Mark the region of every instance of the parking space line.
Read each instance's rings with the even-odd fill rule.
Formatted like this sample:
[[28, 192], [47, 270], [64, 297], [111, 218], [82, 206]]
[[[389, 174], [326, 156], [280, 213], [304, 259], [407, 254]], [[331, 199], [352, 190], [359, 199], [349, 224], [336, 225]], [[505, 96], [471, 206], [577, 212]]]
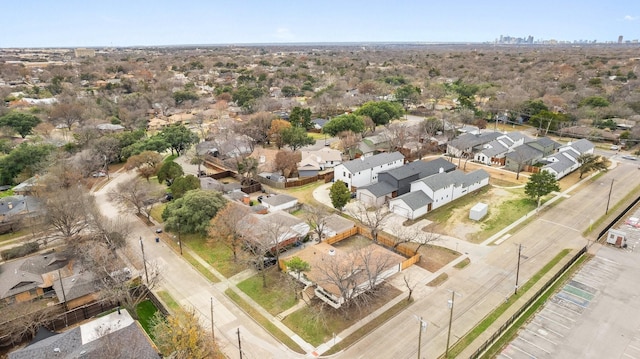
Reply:
[[563, 306], [558, 303], [551, 301], [547, 302], [549, 303], [563, 309], [565, 309], [572, 312], [573, 313], [580, 315], [583, 314], [579, 312]]
[[626, 353], [622, 353], [624, 354], [622, 355], [630, 358], [634, 359], [636, 358]]
[[527, 355], [532, 358], [535, 358], [535, 356], [513, 344], [510, 344], [510, 348], [511, 347]]
[[550, 352], [539, 346], [534, 343], [531, 342], [521, 337], [519, 337], [519, 339], [527, 343], [532, 346], [537, 348], [543, 351], [548, 354], [552, 354]]
[[543, 318], [558, 325], [566, 328], [567, 329], [571, 329], [571, 328], [567, 326], [549, 318], [545, 316], [540, 313], [537, 315]]
[[558, 316], [571, 321], [573, 322], [577, 321], [575, 319], [571, 318], [568, 317], [561, 314], [550, 309], [548, 309], [548, 311]]
[[640, 348], [634, 346], [630, 344], [627, 346], [630, 347], [636, 350], [640, 351]]
[[589, 303], [589, 301], [575, 296], [568, 292], [562, 291], [560, 293], [556, 294], [556, 297], [565, 300], [569, 301], [575, 304], [584, 308], [586, 308]]
[[525, 331], [529, 332], [535, 336], [545, 340], [554, 345], [558, 345], [558, 344], [545, 337], [538, 333], [530, 330], [531, 329], [525, 328]]
[[537, 219], [540, 221], [541, 221], [556, 225], [573, 231], [580, 232], [580, 231], [574, 228], [558, 223], [554, 222], [541, 218]]
[[564, 335], [554, 330], [547, 328], [546, 327], [542, 328], [543, 326], [539, 323], [535, 321], [535, 319], [531, 322], [538, 325], [544, 330], [553, 333], [553, 334], [558, 336], [564, 338]]

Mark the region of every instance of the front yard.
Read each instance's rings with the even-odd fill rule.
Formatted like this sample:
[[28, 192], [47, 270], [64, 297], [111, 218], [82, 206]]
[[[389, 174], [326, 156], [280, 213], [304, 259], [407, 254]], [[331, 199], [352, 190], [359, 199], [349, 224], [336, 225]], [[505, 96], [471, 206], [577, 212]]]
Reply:
[[290, 308], [295, 305], [297, 301], [296, 292], [302, 289], [299, 283], [291, 276], [280, 271], [275, 266], [265, 270], [267, 287], [263, 287], [263, 282], [262, 273], [259, 273], [239, 283], [237, 287], [257, 302], [261, 306], [271, 314], [275, 316]]

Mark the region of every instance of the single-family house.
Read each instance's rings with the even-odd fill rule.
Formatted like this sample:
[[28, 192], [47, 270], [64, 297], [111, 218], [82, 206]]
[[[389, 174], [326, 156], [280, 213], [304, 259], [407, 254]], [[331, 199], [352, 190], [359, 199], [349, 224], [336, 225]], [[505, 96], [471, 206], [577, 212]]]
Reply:
[[410, 219], [414, 219], [482, 187], [488, 185], [489, 181], [489, 174], [485, 171], [480, 169], [469, 173], [465, 173], [459, 170], [448, 172], [444, 172], [420, 179], [411, 183], [411, 191], [401, 196], [394, 198], [389, 201], [389, 209], [393, 212], [399, 215]]
[[262, 206], [263, 204], [270, 212], [279, 211], [284, 211], [295, 207], [298, 203], [298, 198], [285, 194], [272, 194], [261, 199]]
[[29, 345], [8, 354], [8, 359], [36, 359], [59, 358], [121, 358], [160, 359], [161, 355], [140, 324], [134, 320], [126, 310], [120, 310], [92, 320], [61, 333], [53, 333], [41, 327], [36, 336]]
[[324, 147], [318, 150], [301, 150], [301, 159], [303, 160], [310, 157], [317, 163], [322, 170], [334, 167], [342, 163], [342, 153], [338, 150], [326, 147]]
[[316, 118], [311, 120], [312, 123], [314, 128], [317, 130], [322, 130], [322, 128], [330, 121], [327, 119]]
[[389, 140], [387, 136], [381, 135], [374, 135], [363, 138], [359, 145], [358, 149], [363, 156], [363, 157], [367, 157], [383, 152], [387, 152], [389, 148]]
[[257, 247], [265, 251], [274, 252], [300, 241], [309, 233], [310, 227], [306, 222], [284, 211], [274, 211], [263, 215], [253, 213], [249, 215], [240, 223], [239, 232], [248, 245]]
[[298, 164], [297, 170], [299, 178], [309, 177], [313, 177], [317, 176], [321, 169], [320, 165], [315, 158], [311, 157], [306, 157], [301, 160]]
[[542, 168], [542, 170], [550, 172], [558, 179], [562, 178], [580, 167], [578, 159], [579, 156], [586, 153], [594, 153], [595, 146], [589, 141], [585, 139], [580, 139], [580, 140], [573, 142], [559, 148], [557, 153], [551, 155], [544, 158], [545, 165]]
[[388, 171], [381, 172], [378, 177], [378, 182], [367, 186], [357, 188], [357, 198], [367, 205], [373, 205], [378, 206], [383, 204], [388, 199], [402, 195], [410, 191], [411, 183], [415, 180], [433, 175], [442, 172], [450, 172], [456, 169], [456, 165], [442, 158], [438, 158], [431, 161], [424, 161], [418, 160]]
[[527, 166], [531, 166], [538, 162], [544, 157], [548, 156], [554, 153], [561, 145], [556, 142], [546, 137], [542, 137], [523, 144], [514, 148], [513, 151], [506, 154], [505, 168], [511, 171], [517, 172], [520, 171]]
[[505, 155], [514, 148], [523, 144], [528, 138], [528, 137], [519, 132], [511, 132], [502, 135], [490, 142], [481, 146], [483, 147], [474, 153], [474, 161], [489, 165], [505, 165]]
[[[335, 308], [339, 308], [349, 299], [354, 298], [379, 284], [392, 275], [401, 271], [401, 266], [405, 258], [382, 247], [374, 244], [355, 250], [350, 251], [344, 248], [337, 248], [324, 242], [302, 249], [294, 254], [310, 265], [310, 270], [299, 276], [291, 271], [290, 274], [301, 281], [306, 285], [312, 285], [314, 289], [314, 294], [321, 300]], [[285, 258], [280, 262], [286, 267], [285, 261], [291, 258]]]
[[48, 274], [64, 268], [69, 265], [69, 261], [65, 256], [55, 253], [49, 253], [47, 254], [39, 254], [6, 262], [0, 266], [0, 301], [10, 304], [17, 302], [22, 302], [31, 300], [43, 295], [47, 292], [53, 291], [53, 277]]
[[454, 157], [461, 157], [464, 155], [471, 155], [482, 148], [482, 145], [486, 144], [498, 138], [501, 134], [498, 132], [486, 132], [478, 134], [465, 133], [453, 139], [447, 143], [447, 154]]
[[382, 153], [368, 157], [361, 157], [354, 160], [339, 164], [334, 170], [334, 181], [340, 180], [346, 184], [348, 188], [365, 186], [374, 183], [378, 182], [378, 174], [404, 165], [404, 156], [399, 152], [393, 152], [391, 153]]

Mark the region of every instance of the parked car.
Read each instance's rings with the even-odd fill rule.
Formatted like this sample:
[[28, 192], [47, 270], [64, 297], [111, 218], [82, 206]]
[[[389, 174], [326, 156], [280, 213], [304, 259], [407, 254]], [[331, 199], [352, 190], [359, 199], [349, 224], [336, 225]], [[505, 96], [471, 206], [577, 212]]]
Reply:
[[266, 269], [276, 264], [277, 262], [276, 258], [274, 257], [263, 257], [262, 260], [262, 265], [258, 259], [253, 261], [253, 263], [254, 267], [258, 270]]
[[611, 145], [610, 148], [610, 150], [617, 150], [615, 151], [619, 150], [619, 146], [615, 145]]
[[625, 155], [621, 157], [624, 159], [631, 160], [635, 160], [633, 161], [637, 160], [637, 157], [629, 155]]

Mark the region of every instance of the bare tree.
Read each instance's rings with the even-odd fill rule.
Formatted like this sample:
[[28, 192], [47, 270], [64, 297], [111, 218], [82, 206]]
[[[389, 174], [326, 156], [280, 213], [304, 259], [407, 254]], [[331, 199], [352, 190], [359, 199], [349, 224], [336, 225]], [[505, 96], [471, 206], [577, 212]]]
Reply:
[[419, 249], [424, 246], [437, 241], [441, 240], [441, 235], [437, 233], [418, 228], [414, 226], [405, 226], [401, 223], [397, 223], [392, 226], [391, 231], [395, 238], [395, 242], [393, 245], [394, 250], [398, 248], [401, 244], [413, 243], [418, 245], [414, 249], [415, 253], [418, 253]]
[[143, 215], [148, 219], [149, 219], [152, 206], [162, 194], [162, 189], [159, 185], [150, 183], [138, 178], [131, 181], [119, 183], [116, 189], [111, 190], [108, 194], [110, 200], [116, 203], [126, 210], [134, 210], [138, 216]]
[[406, 287], [408, 291], [408, 295], [407, 300], [409, 303], [411, 300], [412, 294], [416, 287], [418, 283], [416, 282], [412, 283], [411, 280], [410, 276], [405, 274], [403, 277], [403, 280]]
[[216, 215], [211, 221], [208, 232], [210, 240], [215, 241], [220, 241], [226, 245], [232, 250], [234, 262], [238, 260], [239, 251], [242, 245], [242, 235], [244, 226], [243, 222], [251, 212], [249, 208], [240, 204], [232, 202], [228, 202]]
[[308, 205], [310, 206], [305, 206], [306, 212], [305, 218], [307, 223], [310, 227], [312, 232], [317, 236], [318, 242], [322, 242], [322, 238], [325, 234], [326, 226], [326, 218], [330, 215], [328, 210], [326, 210], [325, 206], [319, 205]]
[[25, 339], [34, 337], [40, 327], [44, 325], [56, 316], [61, 313], [60, 306], [44, 306], [39, 302], [23, 302], [15, 303], [6, 307], [1, 307], [0, 313], [0, 321], [4, 323], [3, 332], [9, 335], [12, 341], [19, 342]]
[[361, 136], [357, 134], [350, 130], [346, 131], [343, 131], [338, 134], [338, 137], [343, 148], [343, 151], [349, 155], [349, 159], [353, 159], [356, 150], [361, 140]]
[[301, 156], [300, 152], [296, 152], [285, 150], [281, 150], [277, 152], [276, 157], [274, 163], [274, 169], [282, 172], [283, 176], [287, 178], [294, 177], [298, 173], [297, 168], [298, 163], [301, 161]]
[[378, 235], [386, 222], [387, 218], [391, 212], [385, 207], [383, 206], [374, 207], [370, 209], [366, 207], [363, 203], [358, 201], [355, 205], [347, 211], [348, 214], [360, 222], [371, 232], [372, 240], [377, 243], [378, 239]]
[[76, 103], [62, 102], [52, 106], [49, 116], [56, 122], [63, 125], [70, 131], [75, 123], [79, 123], [81, 125], [83, 121], [83, 107]]
[[67, 188], [61, 188], [56, 191], [44, 191], [37, 194], [42, 200], [45, 213], [45, 220], [47, 224], [61, 234], [67, 241], [71, 240], [87, 227], [90, 223], [91, 219], [90, 213], [93, 212], [89, 209], [95, 205], [93, 200], [83, 188], [78, 186]]

